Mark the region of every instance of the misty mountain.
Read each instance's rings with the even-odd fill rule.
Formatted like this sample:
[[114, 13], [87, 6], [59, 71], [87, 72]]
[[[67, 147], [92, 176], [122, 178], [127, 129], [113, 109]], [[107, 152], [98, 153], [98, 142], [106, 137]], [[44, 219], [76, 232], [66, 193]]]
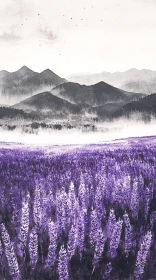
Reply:
[[113, 86], [121, 89], [126, 91], [135, 92], [141, 92], [146, 94], [150, 94], [156, 92], [156, 71], [154, 71], [146, 69], [139, 70], [134, 68], [131, 69], [124, 72], [116, 72], [112, 73], [108, 72], [104, 72], [96, 74], [90, 74], [86, 73], [77, 75], [75, 75], [68, 77], [68, 80], [72, 82], [79, 83], [79, 84], [92, 85], [97, 83], [101, 81], [103, 81]]
[[47, 117], [48, 118], [54, 117], [59, 118], [57, 117], [64, 118], [74, 115], [79, 115], [92, 114], [96, 112], [92, 107], [87, 104], [73, 104], [56, 96], [55, 96], [48, 92], [42, 92], [27, 99], [11, 107], [13, 108], [23, 110], [23, 111], [28, 113], [37, 112], [40, 119], [42, 116], [43, 118]]
[[125, 82], [125, 84], [123, 84], [122, 89], [134, 92], [141, 92], [147, 94], [151, 94], [155, 92], [156, 92], [156, 79], [154, 79], [150, 81], [143, 80], [133, 81]]
[[8, 103], [10, 98], [12, 104], [14, 100], [18, 100], [20, 101], [25, 98], [33, 95], [47, 89], [51, 90], [51, 88], [56, 86], [62, 83], [66, 82], [66, 80], [60, 77], [50, 70], [48, 69], [40, 73], [35, 72], [25, 66], [22, 67], [22, 68], [15, 72], [10, 73], [4, 70], [0, 72], [0, 95], [2, 100], [6, 99]]
[[50, 70], [51, 69], [47, 69], [42, 72], [34, 76], [29, 78], [30, 79], [25, 79], [22, 84], [27, 90], [27, 92], [30, 91], [33, 93], [33, 91], [40, 90], [40, 89], [45, 87], [46, 88], [48, 87], [50, 91], [51, 89], [51, 88], [66, 82], [66, 80], [61, 78]]
[[114, 115], [114, 117], [123, 116], [127, 117], [131, 116], [131, 115], [136, 113], [140, 113], [147, 118], [147, 116], [154, 115], [156, 116], [156, 94], [153, 94], [146, 96], [136, 101], [133, 101], [125, 105], [119, 110], [116, 111]]
[[144, 95], [140, 94], [134, 93], [124, 91], [114, 87], [104, 82], [100, 82], [96, 84], [91, 86], [81, 85], [77, 83], [67, 82], [69, 83], [62, 84], [54, 88], [51, 92], [55, 95], [68, 101], [75, 104], [85, 103], [93, 107], [100, 106], [108, 103], [110, 107], [110, 103], [114, 103], [114, 105], [112, 106], [119, 104], [119, 106], [136, 99]]

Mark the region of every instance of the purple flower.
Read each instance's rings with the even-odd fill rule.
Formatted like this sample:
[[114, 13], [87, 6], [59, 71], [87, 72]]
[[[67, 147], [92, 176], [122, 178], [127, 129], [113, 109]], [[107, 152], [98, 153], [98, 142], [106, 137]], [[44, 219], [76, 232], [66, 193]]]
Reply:
[[4, 187], [1, 186], [0, 191], [0, 196], [1, 200], [0, 198], [0, 204], [3, 210], [5, 206], [5, 196]]
[[132, 246], [133, 231], [132, 226], [131, 226], [129, 217], [127, 213], [125, 213], [123, 217], [124, 218], [125, 228], [125, 252], [127, 257], [129, 253]]
[[99, 228], [98, 230], [97, 228], [96, 243], [94, 253], [94, 263], [97, 263], [101, 257], [103, 253], [104, 249], [105, 242], [106, 240], [104, 236], [104, 234], [101, 228]]
[[102, 279], [110, 279], [109, 276], [110, 278], [110, 274], [112, 270], [112, 265], [110, 261], [106, 266], [104, 273], [104, 278]]
[[70, 212], [69, 208], [68, 197], [66, 193], [64, 188], [62, 188], [62, 190], [57, 193], [57, 222], [58, 232], [61, 232], [61, 230], [65, 230], [68, 225], [69, 225], [70, 221]]
[[131, 177], [129, 175], [125, 175], [122, 180], [122, 202], [123, 206], [124, 206], [128, 205], [129, 207], [130, 196], [131, 198]]
[[113, 233], [114, 226], [116, 225], [116, 219], [114, 211], [114, 209], [111, 209], [109, 215], [109, 217], [107, 225], [107, 233], [109, 238], [111, 238], [111, 237]]
[[20, 247], [22, 251], [23, 251], [26, 246], [28, 234], [29, 226], [29, 202], [30, 196], [29, 193], [25, 199], [24, 199], [22, 203], [21, 218], [21, 222], [20, 222], [21, 224], [19, 233]]
[[67, 253], [64, 247], [65, 246], [62, 246], [59, 253], [58, 268], [59, 276], [59, 280], [69, 280], [68, 267], [68, 260]]
[[152, 234], [149, 230], [149, 232], [147, 232], [143, 239], [143, 243], [142, 241], [140, 248], [138, 252], [135, 268], [135, 275], [136, 279], [139, 279], [140, 277], [144, 272], [144, 268], [146, 264], [147, 256], [151, 245], [152, 239]]
[[34, 221], [36, 229], [39, 230], [40, 230], [42, 217], [41, 206], [41, 195], [40, 188], [37, 184], [36, 186], [35, 193], [34, 206], [33, 213], [34, 217]]
[[133, 188], [131, 194], [130, 206], [132, 211], [133, 217], [137, 217], [138, 214], [139, 204], [140, 199], [139, 198], [138, 181], [137, 178], [136, 177], [133, 183]]
[[76, 203], [76, 201], [77, 203], [75, 194], [74, 185], [72, 181], [69, 187], [69, 194], [68, 192], [69, 203], [70, 215], [73, 220], [75, 220], [75, 216], [76, 212], [75, 214], [76, 206], [77, 206]]
[[69, 258], [71, 259], [75, 252], [76, 247], [77, 243], [77, 232], [76, 227], [77, 226], [73, 225], [72, 226], [69, 233], [68, 238], [67, 250]]
[[79, 204], [81, 208], [85, 208], [85, 195], [86, 193], [85, 188], [84, 179], [81, 173], [80, 182], [78, 193], [78, 198]]
[[19, 268], [16, 256], [14, 250], [13, 246], [10, 240], [10, 237], [6, 229], [4, 224], [1, 224], [1, 233], [2, 239], [4, 246], [4, 250], [5, 254], [8, 264], [10, 276], [14, 278], [12, 279], [19, 279], [20, 277], [20, 275]]
[[114, 226], [113, 233], [112, 231], [112, 236], [110, 238], [110, 256], [111, 258], [115, 258], [117, 254], [117, 252], [116, 251], [119, 245], [122, 229], [122, 227], [123, 221], [119, 219]]
[[60, 191], [59, 193], [58, 191], [56, 199], [57, 205], [57, 229], [59, 233], [60, 233], [63, 228], [65, 228], [65, 216], [62, 200]]
[[114, 178], [114, 188], [112, 194], [112, 195], [114, 202], [117, 202], [121, 204], [123, 196], [123, 189], [122, 189], [123, 187], [121, 179], [119, 177], [118, 179]]
[[150, 223], [152, 229], [153, 227], [153, 226], [156, 221], [156, 211], [153, 211], [150, 216]]
[[63, 190], [62, 195], [62, 205], [64, 210], [63, 212], [64, 214], [65, 224], [64, 228], [68, 228], [70, 225], [70, 214], [71, 216], [70, 208], [70, 204], [68, 196], [66, 192], [64, 191], [66, 190]]
[[53, 193], [52, 189], [51, 191], [50, 189], [48, 197], [49, 198], [48, 205], [50, 208], [53, 207], [55, 207], [56, 203]]
[[97, 213], [97, 215], [99, 219], [100, 222], [102, 217], [103, 216], [105, 215], [105, 209], [103, 203], [103, 192], [102, 188], [98, 187], [96, 190], [95, 196], [95, 200], [94, 201]]
[[90, 239], [90, 243], [93, 248], [97, 240], [97, 230], [99, 227], [99, 223], [96, 210], [94, 209], [91, 213], [91, 220], [90, 233], [89, 235]]
[[3, 251], [1, 240], [0, 241], [0, 262], [2, 257]]
[[84, 242], [85, 234], [84, 219], [84, 214], [82, 210], [80, 210], [78, 219], [77, 224], [77, 244], [79, 249], [80, 255], [81, 258], [82, 256], [82, 255], [84, 248]]
[[48, 223], [49, 235], [50, 242], [48, 250], [47, 264], [50, 266], [52, 266], [54, 264], [56, 256], [57, 240], [57, 234], [56, 227], [55, 223], [51, 220], [50, 219]]
[[148, 186], [150, 187], [146, 187], [144, 197], [144, 202], [145, 216], [147, 218], [149, 210], [150, 204], [150, 202], [153, 196], [153, 191], [152, 186]]
[[38, 257], [38, 236], [36, 231], [35, 228], [33, 229], [32, 230], [29, 236], [29, 251], [30, 257], [32, 268], [34, 268], [36, 264]]

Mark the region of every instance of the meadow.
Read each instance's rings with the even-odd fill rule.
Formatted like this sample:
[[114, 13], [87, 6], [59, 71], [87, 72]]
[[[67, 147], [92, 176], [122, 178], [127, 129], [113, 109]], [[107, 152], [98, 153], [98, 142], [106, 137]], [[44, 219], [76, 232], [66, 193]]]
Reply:
[[55, 151], [42, 148], [30, 149], [23, 146], [18, 147], [10, 144], [6, 145], [1, 144], [0, 153], [0, 280], [6, 280], [22, 279], [27, 280], [69, 280], [97, 280], [138, 279], [143, 280], [156, 279], [156, 181], [156, 145], [155, 136], [147, 139], [141, 138], [123, 143], [103, 145], [96, 145], [70, 150], [63, 148]]

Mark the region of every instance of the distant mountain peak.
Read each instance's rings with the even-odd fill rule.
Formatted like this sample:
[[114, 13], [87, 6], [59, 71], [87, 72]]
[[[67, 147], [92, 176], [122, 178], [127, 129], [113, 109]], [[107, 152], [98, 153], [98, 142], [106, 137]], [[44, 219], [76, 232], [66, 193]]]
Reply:
[[24, 76], [28, 77], [35, 76], [33, 75], [38, 73], [36, 72], [35, 72], [26, 66], [21, 67], [19, 70], [18, 70], [12, 73], [12, 74], [16, 75], [17, 74], [19, 76]]
[[19, 69], [20, 70], [27, 70], [25, 71], [30, 70], [31, 70], [31, 69], [24, 65], [24, 66]]
[[93, 85], [96, 86], [98, 86], [109, 85], [103, 81], [101, 81]]
[[101, 81], [91, 86], [97, 89], [106, 90], [109, 88], [115, 89], [120, 91], [120, 89], [118, 89], [103, 81]]
[[42, 72], [50, 73], [54, 73], [48, 68], [43, 71]]
[[56, 74], [49, 69], [46, 69], [39, 74], [42, 76], [48, 78], [50, 78], [54, 75], [58, 76]]
[[26, 72], [24, 73], [31, 72], [35, 72], [29, 68], [28, 67], [24, 65], [23, 67], [22, 67], [18, 70], [15, 72]]
[[39, 74], [40, 78], [46, 80], [47, 82], [48, 80], [50, 84], [51, 83], [55, 86], [59, 85], [60, 84], [66, 83], [67, 81], [59, 76], [55, 73], [49, 69], [46, 69]]

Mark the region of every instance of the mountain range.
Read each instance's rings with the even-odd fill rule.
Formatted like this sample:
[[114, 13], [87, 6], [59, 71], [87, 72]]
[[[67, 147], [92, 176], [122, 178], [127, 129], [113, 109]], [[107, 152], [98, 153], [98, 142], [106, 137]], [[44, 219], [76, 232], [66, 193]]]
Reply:
[[116, 72], [112, 73], [108, 72], [104, 72], [96, 74], [86, 73], [79, 74], [68, 77], [68, 81], [86, 85], [92, 85], [97, 83], [103, 81], [113, 86], [121, 89], [126, 91], [135, 92], [141, 92], [146, 94], [150, 94], [156, 92], [156, 71], [145, 69], [140, 70], [133, 68], [123, 72]]
[[79, 115], [83, 116], [87, 114], [87, 115], [105, 117], [109, 115], [116, 110], [120, 108], [125, 104], [133, 100], [135, 100], [143, 96], [142, 94], [138, 94], [134, 93], [126, 92], [113, 87], [103, 82], [98, 83], [93, 86], [85, 86], [77, 84], [78, 83], [67, 82], [56, 87], [51, 90], [51, 92], [43, 92], [26, 99], [12, 106], [12, 108], [22, 110], [28, 113], [33, 112], [39, 113], [38, 115], [51, 118], [57, 117], [67, 118], [68, 116]]
[[29, 114], [29, 113], [33, 113], [37, 118], [37, 115], [39, 119], [42, 118], [62, 118], [66, 119], [70, 116], [78, 115], [81, 116], [87, 114], [85, 113], [92, 114], [96, 112], [92, 107], [87, 104], [73, 104], [59, 97], [53, 95], [49, 92], [43, 92], [26, 99], [19, 103], [18, 103], [11, 107], [12, 108], [16, 109], [21, 110]]
[[15, 72], [8, 72], [4, 70], [0, 71], [0, 95], [2, 100], [5, 100], [5, 97], [9, 103], [9, 99], [13, 102], [14, 99], [22, 100], [25, 98], [33, 95], [43, 91], [44, 90], [51, 90], [51, 88], [66, 82], [66, 80], [60, 77], [53, 72], [51, 70], [47, 69], [40, 73], [32, 71], [32, 70], [25, 66], [22, 67], [22, 68]]
[[[69, 120], [78, 119], [90, 115], [91, 118], [97, 118], [102, 120], [102, 117], [109, 119], [115, 119], [120, 117], [124, 117], [129, 118], [131, 115], [139, 113], [141, 114], [144, 120], [149, 120], [151, 116], [156, 116], [156, 94], [152, 94], [144, 97], [139, 98], [138, 100], [134, 100], [124, 105], [109, 111], [106, 104], [100, 106], [92, 107], [89, 105], [84, 103], [74, 104], [55, 96], [48, 92], [43, 92], [10, 107], [0, 107], [0, 119], [14, 119], [37, 120], [44, 121], [47, 119], [55, 120], [60, 119]], [[105, 112], [105, 107], [107, 108]]]
[[127, 92], [114, 87], [104, 82], [100, 82], [94, 85], [89, 86], [83, 85], [78, 84], [78, 83], [69, 82], [60, 85], [52, 89], [52, 94], [54, 94], [73, 103], [77, 104], [82, 103], [86, 103], [93, 107], [103, 105], [107, 103], [114, 103], [112, 102], [119, 103], [124, 102], [126, 103], [141, 96], [143, 94], [138, 94], [130, 92]]
[[[18, 71], [11, 73], [4, 71], [0, 71], [0, 82], [1, 96], [5, 97], [6, 95], [14, 98], [13, 104], [6, 106], [0, 106], [0, 119], [26, 119], [31, 121], [38, 120], [43, 121], [56, 119], [73, 120], [92, 119], [100, 120], [114, 118], [122, 116], [128, 116], [133, 112], [139, 112], [149, 114], [155, 114], [155, 106], [156, 94], [150, 95], [143, 93], [137, 93], [123, 90], [102, 81], [92, 85], [84, 85], [77, 83], [68, 81], [60, 77], [50, 70], [48, 69], [40, 73], [35, 72], [25, 66]], [[132, 69], [128, 71], [127, 77], [132, 75]], [[148, 69], [146, 77], [150, 76]]]

